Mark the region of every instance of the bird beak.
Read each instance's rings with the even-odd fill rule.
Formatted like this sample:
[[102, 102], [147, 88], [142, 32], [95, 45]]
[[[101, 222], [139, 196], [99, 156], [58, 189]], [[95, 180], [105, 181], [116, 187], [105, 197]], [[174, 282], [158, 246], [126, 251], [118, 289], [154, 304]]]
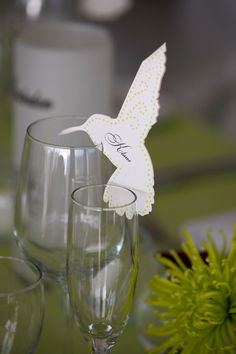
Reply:
[[79, 131], [84, 131], [84, 129], [83, 125], [79, 126], [76, 126], [68, 128], [65, 129], [60, 132], [59, 135], [64, 135], [73, 133]]

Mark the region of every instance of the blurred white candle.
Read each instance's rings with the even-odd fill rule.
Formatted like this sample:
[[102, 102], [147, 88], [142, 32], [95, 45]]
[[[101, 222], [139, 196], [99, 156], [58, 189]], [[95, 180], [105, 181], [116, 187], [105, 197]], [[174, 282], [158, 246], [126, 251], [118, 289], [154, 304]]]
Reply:
[[99, 20], [111, 20], [116, 18], [131, 10], [131, 9], [133, 5], [133, 0], [111, 0], [113, 1], [107, 0], [80, 0], [78, 6], [79, 4], [79, 10], [85, 15], [94, 19]]
[[15, 41], [13, 60], [15, 85], [14, 89], [13, 112], [13, 161], [16, 167], [19, 167], [25, 133], [28, 125], [32, 122], [41, 118], [57, 115], [67, 115], [88, 116], [97, 112], [111, 114], [112, 104], [111, 96], [112, 90], [113, 50], [111, 37], [105, 30], [93, 25], [61, 22], [50, 23], [42, 22], [27, 27]]

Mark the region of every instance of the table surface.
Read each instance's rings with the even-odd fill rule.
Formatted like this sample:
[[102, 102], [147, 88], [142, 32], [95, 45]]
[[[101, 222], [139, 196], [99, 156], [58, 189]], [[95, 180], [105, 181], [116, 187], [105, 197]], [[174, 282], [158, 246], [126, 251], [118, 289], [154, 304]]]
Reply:
[[[152, 213], [145, 222], [151, 224], [153, 232], [151, 236], [152, 241], [156, 242], [156, 247], [177, 247], [179, 239], [178, 227], [185, 221], [236, 209], [236, 182], [236, 170], [232, 169], [212, 174], [204, 174], [186, 181], [186, 179], [168, 185], [158, 186], [158, 198]], [[217, 161], [222, 161], [229, 157], [236, 157], [236, 146], [235, 139], [229, 139], [204, 123], [181, 116], [176, 116], [167, 121], [157, 124], [148, 137], [147, 144], [153, 160], [155, 170], [158, 174], [169, 169], [188, 169], [191, 165], [199, 166]], [[36, 354], [52, 354], [51, 347], [53, 342], [53, 352], [60, 353], [63, 345], [62, 340], [63, 336], [62, 329], [55, 325], [61, 321], [54, 299], [49, 296], [46, 306], [53, 315], [47, 322], [43, 336], [45, 340], [41, 342]], [[118, 341], [113, 351], [114, 354], [131, 352], [138, 354], [146, 353], [138, 338], [137, 325], [132, 314], [130, 323]], [[0, 106], [0, 155], [2, 159], [8, 161], [10, 157], [10, 121], [6, 118], [8, 114], [7, 107]], [[88, 352], [87, 346], [76, 328], [76, 341], [80, 352]], [[6, 244], [6, 239], [0, 244], [0, 255], [12, 253], [11, 242]], [[141, 259], [140, 269], [141, 273], [145, 273], [146, 263]], [[150, 259], [154, 251], [153, 247], [144, 250]], [[142, 284], [142, 287], [147, 287], [148, 280], [152, 273], [147, 270], [146, 279], [146, 284]], [[160, 226], [164, 233], [158, 233]], [[140, 295], [138, 291], [136, 298]]]

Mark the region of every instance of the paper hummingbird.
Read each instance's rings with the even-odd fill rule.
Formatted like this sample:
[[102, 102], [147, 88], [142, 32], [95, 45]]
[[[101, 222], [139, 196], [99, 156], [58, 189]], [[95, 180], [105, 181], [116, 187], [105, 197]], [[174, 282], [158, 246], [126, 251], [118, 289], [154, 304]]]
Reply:
[[[84, 124], [68, 128], [62, 131], [61, 134], [67, 134], [79, 131], [83, 131], [87, 132], [95, 145], [103, 144], [103, 152], [110, 160], [115, 165], [116, 169], [110, 178], [108, 184], [119, 185], [129, 188], [135, 192], [137, 196], [137, 212], [141, 215], [147, 215], [152, 209], [152, 205], [154, 202], [154, 174], [152, 162], [149, 154], [144, 144], [145, 139], [152, 126], [156, 123], [159, 111], [159, 94], [162, 78], [165, 71], [166, 53], [166, 46], [164, 43], [159, 49], [143, 61], [136, 75], [119, 113], [116, 119], [105, 115], [97, 114], [90, 116]], [[115, 196], [111, 196], [108, 189], [104, 196], [105, 201], [114, 201]]]

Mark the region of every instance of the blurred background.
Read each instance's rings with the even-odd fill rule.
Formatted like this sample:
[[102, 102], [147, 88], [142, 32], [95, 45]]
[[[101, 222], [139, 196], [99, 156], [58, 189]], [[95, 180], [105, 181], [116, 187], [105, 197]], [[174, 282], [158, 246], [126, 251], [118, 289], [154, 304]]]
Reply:
[[[5, 244], [9, 242], [13, 220], [14, 194], [17, 176], [17, 168], [13, 162], [12, 153], [14, 143], [13, 128], [16, 117], [15, 102], [18, 98], [14, 94], [15, 77], [14, 72], [15, 59], [13, 47], [25, 27], [31, 24], [47, 21], [94, 24], [107, 32], [112, 44], [112, 61], [110, 68], [109, 104], [101, 108], [102, 112], [116, 116], [142, 60], [148, 56], [164, 42], [167, 42], [167, 67], [162, 86], [160, 98], [161, 109], [158, 122], [149, 134], [146, 142], [153, 160], [155, 170], [157, 195], [153, 211], [149, 216], [142, 218], [140, 279], [147, 279], [156, 269], [152, 250], [166, 250], [180, 247], [181, 231], [185, 226], [192, 234], [199, 246], [209, 228], [213, 230], [214, 237], [220, 245], [221, 241], [219, 230], [223, 228], [230, 239], [236, 219], [236, 48], [235, 42], [236, 24], [236, 4], [234, 0], [74, 0], [1, 0], [0, 7], [0, 211], [0, 233], [3, 253]], [[142, 301], [144, 295], [138, 287], [136, 312], [132, 318], [138, 331], [131, 326], [121, 339], [114, 352], [124, 352], [131, 337], [145, 330], [145, 315], [147, 311]], [[36, 117], [45, 117], [50, 115], [50, 111], [41, 110]], [[141, 344], [135, 344], [135, 352], [143, 352]], [[102, 90], [102, 82], [96, 90]], [[93, 109], [101, 109], [98, 103]], [[64, 86], [65, 92], [71, 88]]]

